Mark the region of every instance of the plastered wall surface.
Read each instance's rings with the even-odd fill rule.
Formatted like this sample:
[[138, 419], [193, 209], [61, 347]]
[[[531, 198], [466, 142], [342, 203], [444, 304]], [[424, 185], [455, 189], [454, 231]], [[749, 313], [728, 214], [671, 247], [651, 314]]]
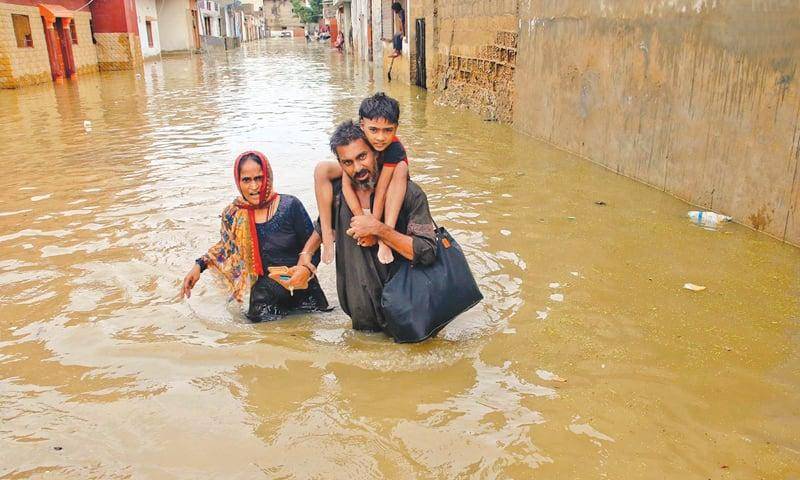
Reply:
[[700, 206], [734, 216], [736, 220], [788, 242], [800, 246], [800, 76], [800, 2], [779, 0], [716, 1], [688, 0], [658, 1], [651, 0], [599, 1], [558, 0], [520, 1], [519, 30], [514, 126], [521, 131], [584, 156], [615, 171], [647, 183]]

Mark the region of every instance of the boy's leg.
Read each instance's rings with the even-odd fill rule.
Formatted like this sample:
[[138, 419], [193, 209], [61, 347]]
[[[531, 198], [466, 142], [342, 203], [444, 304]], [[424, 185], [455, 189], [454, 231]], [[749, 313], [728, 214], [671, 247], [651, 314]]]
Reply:
[[[395, 228], [396, 224], [404, 199], [406, 191], [408, 178], [408, 167], [407, 162], [400, 162], [395, 168], [386, 192], [384, 222], [388, 227]], [[392, 262], [394, 258], [391, 248], [381, 242], [379, 245], [378, 256], [379, 261], [386, 264]]]
[[333, 258], [333, 246], [334, 240], [333, 236], [332, 221], [333, 191], [332, 180], [341, 175], [341, 169], [337, 162], [324, 161], [319, 163], [315, 169], [314, 175], [315, 183], [315, 194], [318, 206], [323, 245], [322, 250], [322, 261], [328, 264], [332, 262]]
[[342, 184], [342, 192], [344, 196], [345, 200], [353, 215], [354, 216], [365, 214], [364, 213], [357, 195], [355, 191], [351, 182], [343, 179]]

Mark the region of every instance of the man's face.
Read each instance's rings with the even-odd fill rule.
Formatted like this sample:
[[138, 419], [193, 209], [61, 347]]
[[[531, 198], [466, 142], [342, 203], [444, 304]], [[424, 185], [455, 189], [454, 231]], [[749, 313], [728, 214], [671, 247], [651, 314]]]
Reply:
[[398, 124], [394, 124], [383, 118], [373, 119], [369, 119], [361, 118], [360, 125], [372, 147], [377, 151], [381, 152], [389, 146], [397, 132]]
[[372, 190], [377, 180], [375, 153], [363, 139], [358, 139], [345, 146], [337, 147], [337, 156], [343, 171], [350, 180], [355, 188], [363, 190]]

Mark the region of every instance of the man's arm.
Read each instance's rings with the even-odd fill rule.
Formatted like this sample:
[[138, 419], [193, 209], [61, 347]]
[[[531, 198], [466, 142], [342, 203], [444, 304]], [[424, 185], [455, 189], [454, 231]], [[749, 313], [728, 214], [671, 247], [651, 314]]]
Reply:
[[379, 221], [374, 217], [370, 215], [362, 215], [358, 216], [354, 216], [351, 221], [351, 227], [346, 233], [357, 240], [362, 237], [373, 235], [382, 241], [399, 254], [411, 261], [414, 261], [413, 237], [398, 232], [394, 229]]

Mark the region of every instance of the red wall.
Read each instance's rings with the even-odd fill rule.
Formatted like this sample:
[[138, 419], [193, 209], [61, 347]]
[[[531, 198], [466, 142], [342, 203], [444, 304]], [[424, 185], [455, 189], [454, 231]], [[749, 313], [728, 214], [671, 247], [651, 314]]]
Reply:
[[94, 29], [96, 33], [122, 33], [129, 32], [138, 34], [138, 25], [135, 4], [135, 0], [95, 0], [90, 6], [93, 19]]

